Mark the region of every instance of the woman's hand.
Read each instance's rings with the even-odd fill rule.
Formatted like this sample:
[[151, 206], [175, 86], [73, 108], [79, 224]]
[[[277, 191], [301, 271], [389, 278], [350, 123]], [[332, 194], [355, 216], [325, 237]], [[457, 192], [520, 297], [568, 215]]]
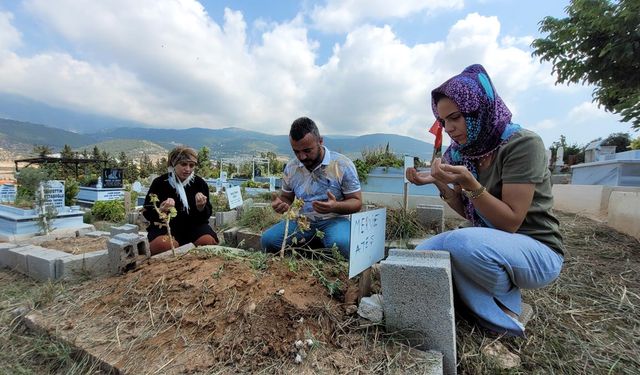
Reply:
[[203, 193], [199, 192], [195, 195], [195, 197], [196, 207], [198, 211], [202, 211], [204, 208], [206, 204], [208, 199], [207, 198]]
[[466, 190], [475, 190], [481, 187], [481, 185], [466, 167], [462, 165], [455, 166], [443, 163], [440, 158], [436, 158], [431, 167], [431, 177], [442, 183], [449, 184], [456, 184]]
[[412, 168], [407, 168], [406, 173], [407, 180], [412, 183], [416, 185], [423, 185], [433, 183], [436, 181], [431, 175], [424, 173], [419, 173], [415, 168], [411, 167]]
[[175, 207], [175, 203], [174, 199], [170, 198], [167, 198], [166, 200], [161, 203], [159, 209], [164, 212], [170, 211], [169, 210], [170, 208]]

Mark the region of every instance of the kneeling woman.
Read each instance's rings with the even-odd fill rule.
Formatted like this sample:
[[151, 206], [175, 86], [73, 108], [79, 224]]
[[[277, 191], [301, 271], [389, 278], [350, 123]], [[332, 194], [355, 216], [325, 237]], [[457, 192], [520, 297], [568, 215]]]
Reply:
[[[150, 223], [147, 229], [151, 254], [153, 255], [172, 249], [172, 243], [176, 247], [189, 243], [193, 243], [197, 246], [214, 245], [218, 243], [217, 236], [208, 223], [212, 212], [212, 207], [209, 201], [209, 191], [207, 183], [200, 177], [195, 175], [194, 169], [197, 164], [197, 154], [195, 150], [185, 147], [177, 147], [168, 154], [168, 172], [154, 179], [145, 198], [143, 215]], [[161, 221], [151, 201], [152, 193], [158, 197], [160, 211], [167, 212], [174, 206], [178, 215], [170, 220], [171, 233], [174, 238], [169, 238], [166, 227], [157, 225]]]
[[407, 170], [407, 177], [412, 183], [420, 185], [432, 183], [439, 189], [441, 196], [449, 206], [472, 223], [472, 227], [445, 232], [428, 239], [418, 246], [417, 250], [444, 250], [450, 253], [452, 265], [452, 276], [458, 297], [479, 323], [493, 331], [515, 335], [524, 335], [524, 328], [516, 318], [521, 312], [521, 288], [541, 288], [556, 279], [562, 268], [564, 251], [558, 221], [552, 212], [553, 200], [544, 144], [539, 136], [511, 122], [511, 113], [497, 94], [491, 81], [482, 65], [473, 65], [432, 91], [432, 110], [440, 124], [451, 138], [451, 143], [441, 159], [435, 159], [429, 173], [421, 174], [412, 169]]

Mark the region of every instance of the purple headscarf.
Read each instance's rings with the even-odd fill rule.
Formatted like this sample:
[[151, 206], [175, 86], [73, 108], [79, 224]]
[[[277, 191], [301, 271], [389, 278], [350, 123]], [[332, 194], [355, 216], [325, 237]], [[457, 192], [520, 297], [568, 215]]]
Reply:
[[[437, 99], [445, 95], [455, 103], [465, 119], [467, 130], [467, 141], [463, 144], [458, 144], [454, 139], [443, 155], [444, 162], [454, 165], [465, 165], [477, 179], [477, 171], [475, 161], [494, 152], [514, 134], [521, 127], [511, 123], [511, 113], [496, 91], [486, 71], [482, 65], [476, 64], [466, 68], [459, 74], [451, 78], [432, 91], [432, 109], [436, 118], [440, 118], [437, 109]], [[466, 217], [476, 226], [488, 225], [476, 214], [472, 201], [463, 196]]]

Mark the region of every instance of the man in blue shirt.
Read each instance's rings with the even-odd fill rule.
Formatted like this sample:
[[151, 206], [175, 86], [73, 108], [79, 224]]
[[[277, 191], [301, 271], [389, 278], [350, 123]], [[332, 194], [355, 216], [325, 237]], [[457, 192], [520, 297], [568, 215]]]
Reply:
[[[306, 117], [300, 117], [292, 123], [289, 135], [292, 148], [296, 158], [289, 161], [285, 168], [281, 194], [272, 201], [272, 208], [279, 213], [285, 213], [296, 197], [305, 203], [299, 212], [309, 220], [310, 230], [296, 233], [298, 246], [308, 242], [316, 235], [316, 229], [324, 233], [322, 240], [324, 247], [331, 248], [335, 244], [346, 259], [349, 255], [350, 225], [348, 218], [344, 216], [360, 211], [362, 204], [361, 188], [356, 169], [352, 161], [344, 155], [329, 150], [323, 144], [323, 140], [314, 121]], [[285, 225], [284, 219], [267, 230], [262, 234], [262, 247], [268, 252], [280, 251], [284, 235]], [[296, 232], [297, 222], [290, 221], [288, 234]], [[291, 244], [293, 236], [289, 236], [287, 243]]]

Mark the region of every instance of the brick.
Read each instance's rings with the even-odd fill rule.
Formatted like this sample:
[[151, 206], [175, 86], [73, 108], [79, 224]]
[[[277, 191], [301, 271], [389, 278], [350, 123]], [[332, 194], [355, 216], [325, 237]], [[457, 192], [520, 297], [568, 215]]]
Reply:
[[243, 249], [250, 250], [259, 251], [262, 249], [261, 242], [261, 234], [252, 232], [251, 230], [245, 228], [237, 231], [237, 239], [238, 247]]

